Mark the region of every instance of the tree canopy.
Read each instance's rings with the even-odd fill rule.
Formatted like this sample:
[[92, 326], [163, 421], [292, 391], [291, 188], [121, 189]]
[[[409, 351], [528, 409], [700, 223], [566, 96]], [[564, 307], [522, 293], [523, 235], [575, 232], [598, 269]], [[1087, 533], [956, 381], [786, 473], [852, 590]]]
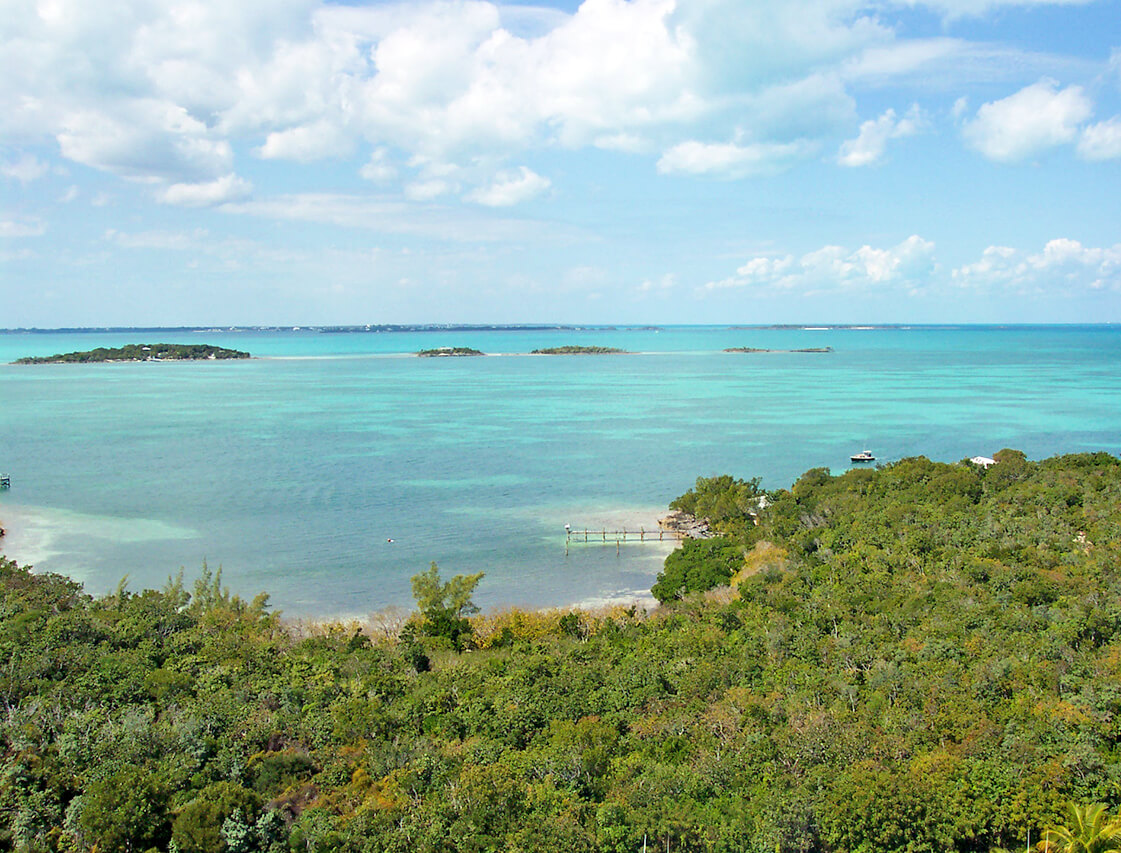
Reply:
[[[643, 848], [712, 853], [819, 851], [823, 853], [978, 853], [1044, 841], [1056, 853], [1064, 843], [1059, 829], [1106, 828], [1121, 802], [1121, 462], [1106, 454], [1079, 454], [1036, 462], [1004, 452], [990, 469], [918, 458], [838, 476], [811, 470], [748, 520], [728, 511], [729, 532], [712, 547], [737, 549], [736, 586], [675, 596], [650, 614], [635, 608], [472, 614], [477, 575], [444, 580], [435, 566], [416, 576], [417, 610], [400, 635], [360, 625], [286, 625], [261, 598], [245, 602], [207, 571], [192, 585], [173, 578], [164, 588], [91, 597], [72, 579], [0, 562], [0, 851], [187, 850], [413, 853], [552, 850], [630, 852]], [[441, 630], [441, 614], [471, 626], [453, 642]], [[1103, 805], [1072, 821], [1067, 802]]]

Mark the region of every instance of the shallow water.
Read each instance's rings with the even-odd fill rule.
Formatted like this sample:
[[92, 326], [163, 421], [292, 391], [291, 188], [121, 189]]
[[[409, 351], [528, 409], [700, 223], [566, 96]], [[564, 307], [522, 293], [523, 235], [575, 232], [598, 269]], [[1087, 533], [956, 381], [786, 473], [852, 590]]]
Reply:
[[[205, 558], [243, 596], [267, 589], [277, 607], [292, 615], [359, 615], [390, 604], [410, 605], [409, 578], [435, 560], [446, 573], [486, 571], [477, 599], [483, 606], [535, 606], [623, 599], [646, 593], [665, 555], [656, 546], [576, 547], [565, 556], [563, 526], [646, 525], [700, 474], [761, 476], [766, 487], [784, 487], [808, 467], [848, 468], [848, 454], [868, 446], [882, 461], [919, 454], [947, 461], [1014, 446], [1034, 457], [1088, 450], [1121, 451], [1121, 330], [1107, 327], [825, 330], [672, 328], [646, 329], [318, 334], [313, 332], [0, 334], [0, 468], [13, 476], [13, 489], [0, 495], [0, 517], [10, 532], [2, 547], [12, 557], [79, 578], [94, 592], [110, 591], [126, 573], [133, 588], [161, 584], [182, 566], [190, 578]], [[16, 357], [156, 340], [211, 343], [248, 350], [263, 357], [241, 362], [9, 366]], [[529, 357], [531, 348], [569, 344], [617, 346], [643, 355]], [[504, 358], [416, 359], [407, 354], [437, 346], [471, 346]], [[724, 354], [731, 345], [785, 349], [833, 346], [833, 353]]]

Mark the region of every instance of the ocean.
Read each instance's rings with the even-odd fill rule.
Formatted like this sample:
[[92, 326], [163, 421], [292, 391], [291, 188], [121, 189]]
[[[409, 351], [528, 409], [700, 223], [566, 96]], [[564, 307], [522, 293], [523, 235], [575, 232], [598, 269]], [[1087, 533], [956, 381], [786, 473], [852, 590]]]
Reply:
[[[475, 601], [486, 609], [645, 601], [669, 546], [651, 544], [565, 546], [564, 527], [652, 529], [659, 514], [700, 475], [759, 476], [767, 489], [785, 487], [808, 468], [848, 469], [850, 453], [867, 448], [882, 462], [920, 454], [945, 462], [1016, 447], [1032, 458], [1081, 451], [1121, 452], [1121, 327], [755, 328], [660, 327], [331, 333], [305, 329], [276, 331], [0, 333], [0, 470], [12, 477], [12, 488], [0, 493], [1, 552], [37, 569], [70, 574], [95, 594], [113, 590], [126, 574], [130, 590], [162, 585], [182, 568], [188, 585], [205, 561], [243, 598], [266, 590], [274, 606], [289, 616], [358, 618], [387, 607], [412, 607], [409, 578], [436, 561], [445, 575], [484, 571]], [[251, 351], [249, 361], [20, 366], [7, 364], [16, 358], [140, 342], [208, 343]], [[529, 356], [530, 349], [568, 344], [619, 347], [629, 355]], [[491, 358], [420, 359], [412, 353], [440, 346], [473, 346]], [[728, 346], [787, 350], [832, 346], [831, 353], [725, 353]]]

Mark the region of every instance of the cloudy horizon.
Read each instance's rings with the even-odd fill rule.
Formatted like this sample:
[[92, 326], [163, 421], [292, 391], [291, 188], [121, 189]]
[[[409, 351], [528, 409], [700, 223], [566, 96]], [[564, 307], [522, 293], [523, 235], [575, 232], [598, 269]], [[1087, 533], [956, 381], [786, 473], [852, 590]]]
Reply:
[[474, 2], [328, 3], [315, 0], [121, 0], [108, 9], [69, 0], [6, 0], [0, 27], [0, 189], [0, 327], [505, 323], [774, 323], [1121, 322], [1121, 34], [1115, 2], [796, 0], [779, 4], [725, 0], [595, 0], [534, 4]]

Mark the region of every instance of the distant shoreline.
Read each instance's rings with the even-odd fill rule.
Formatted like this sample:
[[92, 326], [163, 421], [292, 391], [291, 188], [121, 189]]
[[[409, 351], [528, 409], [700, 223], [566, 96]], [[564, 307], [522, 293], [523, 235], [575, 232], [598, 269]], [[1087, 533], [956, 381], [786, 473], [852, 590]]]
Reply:
[[0, 334], [18, 335], [68, 334], [182, 333], [292, 333], [327, 334], [463, 332], [612, 331], [658, 331], [676, 329], [705, 329], [799, 331], [1007, 330], [1012, 331], [1030, 329], [1089, 329], [1120, 330], [1121, 323], [883, 323], [879, 324], [849, 323], [819, 323], [735, 325], [723, 324], [466, 324], [381, 324], [359, 325], [279, 325], [271, 324], [251, 325], [147, 326], [30, 327], [0, 328]]

